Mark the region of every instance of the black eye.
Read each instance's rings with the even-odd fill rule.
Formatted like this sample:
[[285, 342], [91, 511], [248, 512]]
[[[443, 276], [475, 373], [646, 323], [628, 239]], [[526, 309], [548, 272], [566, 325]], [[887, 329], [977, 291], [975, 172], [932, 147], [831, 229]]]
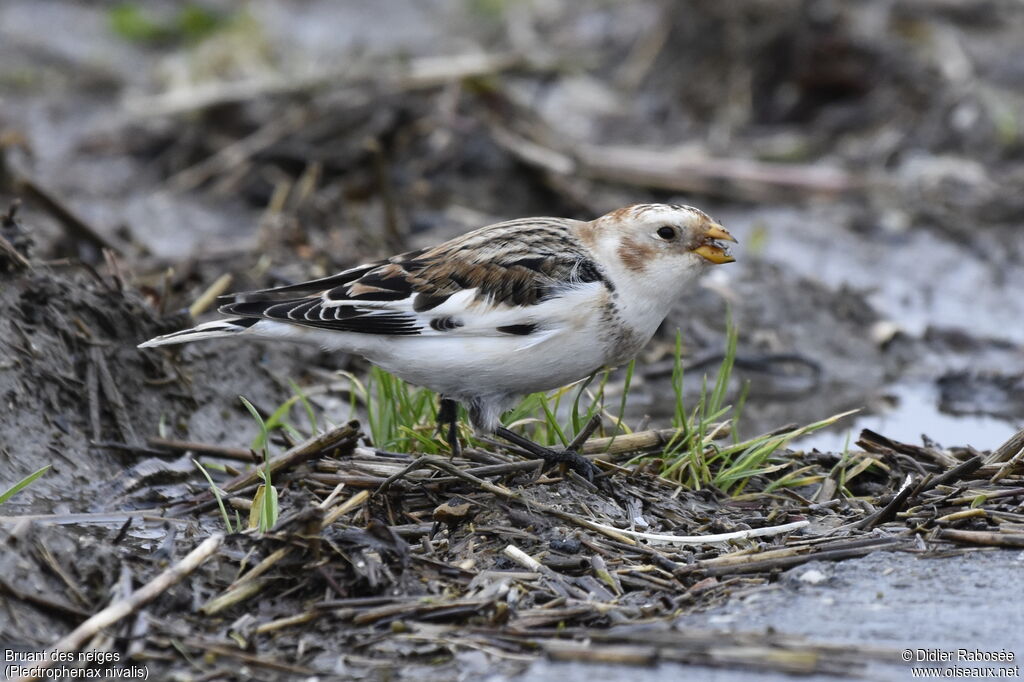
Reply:
[[659, 237], [667, 241], [675, 239], [677, 235], [676, 229], [670, 226], [665, 226], [658, 228], [656, 233]]

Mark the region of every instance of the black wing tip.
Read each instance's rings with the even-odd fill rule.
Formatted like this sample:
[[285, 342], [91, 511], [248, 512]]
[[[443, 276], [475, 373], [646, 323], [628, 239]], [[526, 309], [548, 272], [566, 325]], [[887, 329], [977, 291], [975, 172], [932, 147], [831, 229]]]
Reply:
[[280, 295], [322, 291], [333, 288], [356, 279], [367, 272], [388, 261], [380, 261], [355, 266], [333, 275], [267, 288], [232, 293], [219, 296], [216, 300], [226, 302], [249, 302], [263, 300], [280, 300]]
[[496, 331], [503, 333], [512, 335], [525, 336], [529, 335], [535, 332], [538, 326], [537, 324], [531, 323], [527, 323], [523, 324], [516, 324], [496, 327]]
[[451, 294], [436, 295], [438, 294], [417, 293], [413, 299], [413, 308], [414, 312], [425, 312], [433, 309], [441, 305], [450, 298]]

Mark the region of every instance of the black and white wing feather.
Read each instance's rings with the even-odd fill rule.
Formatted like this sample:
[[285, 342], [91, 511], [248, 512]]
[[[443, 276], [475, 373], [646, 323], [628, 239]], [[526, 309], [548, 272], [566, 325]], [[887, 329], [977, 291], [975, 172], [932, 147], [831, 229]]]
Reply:
[[329, 330], [384, 335], [527, 335], [544, 324], [535, 314], [541, 304], [585, 287], [597, 292], [613, 288], [600, 267], [570, 231], [570, 221], [552, 218], [502, 223], [486, 227], [430, 249], [405, 253], [382, 261], [361, 265], [330, 277], [272, 289], [236, 294], [219, 312], [243, 318], [266, 319]]

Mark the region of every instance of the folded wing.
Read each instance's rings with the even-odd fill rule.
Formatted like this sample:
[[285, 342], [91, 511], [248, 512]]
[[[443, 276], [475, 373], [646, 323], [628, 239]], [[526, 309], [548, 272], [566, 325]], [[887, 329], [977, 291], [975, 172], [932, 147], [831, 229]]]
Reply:
[[430, 249], [406, 253], [383, 261], [358, 266], [333, 276], [289, 286], [238, 294], [220, 308], [221, 313], [248, 318], [260, 318], [337, 331], [385, 335], [527, 335], [540, 331], [553, 320], [543, 303], [589, 288], [597, 297], [603, 289], [613, 288], [601, 269], [579, 243], [570, 238], [566, 222], [553, 219], [523, 224], [523, 220], [497, 224]]

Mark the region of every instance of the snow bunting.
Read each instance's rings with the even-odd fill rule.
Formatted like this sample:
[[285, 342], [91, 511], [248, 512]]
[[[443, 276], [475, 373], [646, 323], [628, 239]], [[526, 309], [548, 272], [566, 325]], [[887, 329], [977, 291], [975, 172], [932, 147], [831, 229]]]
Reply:
[[[736, 241], [725, 229], [700, 210], [684, 205], [641, 204], [625, 207], [589, 222], [544, 217], [513, 220], [487, 226], [433, 247], [358, 266], [332, 276], [298, 284], [231, 295], [219, 311], [232, 317], [145, 341], [140, 348], [222, 337], [300, 341], [357, 354], [405, 381], [431, 389], [441, 395], [440, 426], [445, 426], [453, 451], [458, 451], [455, 400], [466, 405], [474, 428], [507, 438], [510, 433], [500, 425], [499, 416], [525, 394], [558, 388], [581, 379], [602, 368], [627, 362], [648, 343], [682, 289], [707, 265], [734, 261], [718, 241]], [[545, 459], [568, 462], [589, 477], [592, 466], [576, 454], [543, 450]]]

